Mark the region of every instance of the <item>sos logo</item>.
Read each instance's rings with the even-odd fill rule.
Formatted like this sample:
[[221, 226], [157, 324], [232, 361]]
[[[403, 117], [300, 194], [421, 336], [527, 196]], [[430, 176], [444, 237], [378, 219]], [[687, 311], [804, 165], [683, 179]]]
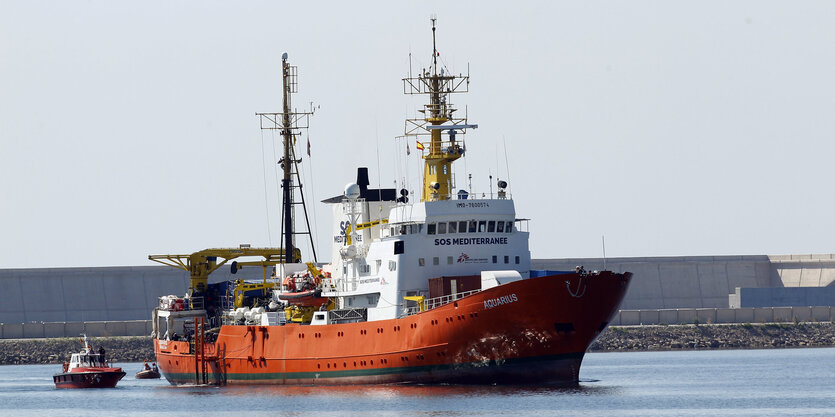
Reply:
[[340, 235], [344, 236], [346, 234], [346, 230], [348, 226], [349, 227], [351, 223], [347, 221], [341, 221], [340, 224]]

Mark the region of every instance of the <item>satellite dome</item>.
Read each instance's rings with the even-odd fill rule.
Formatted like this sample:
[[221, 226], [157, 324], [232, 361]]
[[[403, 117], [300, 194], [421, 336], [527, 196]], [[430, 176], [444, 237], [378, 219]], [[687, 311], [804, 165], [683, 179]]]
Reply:
[[345, 186], [345, 189], [344, 194], [346, 198], [351, 199], [356, 199], [360, 197], [360, 187], [358, 184], [354, 183], [350, 183]]

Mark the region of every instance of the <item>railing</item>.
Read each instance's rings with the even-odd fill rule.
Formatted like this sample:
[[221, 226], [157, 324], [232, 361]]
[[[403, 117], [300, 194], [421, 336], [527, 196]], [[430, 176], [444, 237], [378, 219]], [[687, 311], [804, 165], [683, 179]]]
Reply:
[[158, 297], [159, 303], [159, 309], [163, 311], [185, 311], [204, 310], [204, 298], [202, 297], [179, 298], [167, 296]]
[[512, 199], [512, 194], [506, 191], [500, 190], [497, 192], [469, 192], [464, 195], [460, 195], [456, 192], [448, 194], [430, 193], [429, 201], [440, 201], [444, 196], [446, 200], [493, 200], [497, 199], [499, 200]]
[[[427, 299], [423, 301], [425, 307], [424, 311], [428, 311], [440, 307], [449, 303], [481, 291], [481, 289], [474, 290], [463, 292]], [[421, 311], [420, 305], [408, 307], [405, 310], [404, 316], [416, 314]]]

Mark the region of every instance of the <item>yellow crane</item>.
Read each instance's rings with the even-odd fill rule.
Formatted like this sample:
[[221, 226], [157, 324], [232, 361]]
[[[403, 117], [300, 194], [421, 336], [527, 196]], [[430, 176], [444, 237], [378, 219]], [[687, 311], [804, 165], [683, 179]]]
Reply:
[[[186, 271], [190, 276], [190, 291], [205, 292], [208, 284], [208, 276], [222, 266], [233, 260], [233, 272], [245, 266], [259, 266], [263, 268], [265, 285], [268, 274], [267, 268], [284, 262], [285, 254], [283, 248], [252, 248], [247, 245], [242, 245], [238, 248], [218, 248], [206, 249], [186, 255], [149, 255], [148, 259], [162, 264]], [[237, 261], [240, 257], [261, 257], [261, 260]], [[294, 259], [301, 259], [301, 254], [298, 248], [294, 248]]]

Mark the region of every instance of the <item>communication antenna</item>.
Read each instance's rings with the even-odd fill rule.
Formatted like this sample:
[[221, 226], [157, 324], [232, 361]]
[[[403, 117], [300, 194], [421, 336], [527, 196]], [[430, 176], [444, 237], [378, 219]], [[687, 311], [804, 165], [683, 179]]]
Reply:
[[492, 186], [493, 178], [492, 174], [489, 174], [489, 190], [491, 198], [492, 198]]
[[[307, 129], [309, 125], [309, 119], [314, 110], [311, 101], [311, 110], [307, 112], [300, 112], [292, 109], [291, 94], [298, 93], [298, 68], [288, 63], [288, 55], [285, 51], [282, 55], [282, 112], [262, 113], [256, 113], [260, 120], [260, 128], [264, 130], [279, 131], [283, 141], [283, 157], [277, 162], [281, 165], [283, 172], [283, 177], [281, 181], [282, 193], [282, 218], [281, 229], [283, 241], [281, 246], [284, 251], [284, 263], [288, 264], [301, 261], [295, 257], [296, 249], [295, 235], [308, 235], [314, 262], [317, 261], [315, 245], [302, 189], [299, 165], [301, 159], [295, 155], [295, 143], [301, 129]], [[307, 228], [304, 232], [296, 230], [294, 222], [294, 211], [296, 204], [301, 206]], [[298, 193], [299, 200], [295, 199]]]
[[603, 235], [601, 236], [602, 240], [603, 258], [603, 270], [606, 270], [606, 260], [605, 241], [605, 235]]

